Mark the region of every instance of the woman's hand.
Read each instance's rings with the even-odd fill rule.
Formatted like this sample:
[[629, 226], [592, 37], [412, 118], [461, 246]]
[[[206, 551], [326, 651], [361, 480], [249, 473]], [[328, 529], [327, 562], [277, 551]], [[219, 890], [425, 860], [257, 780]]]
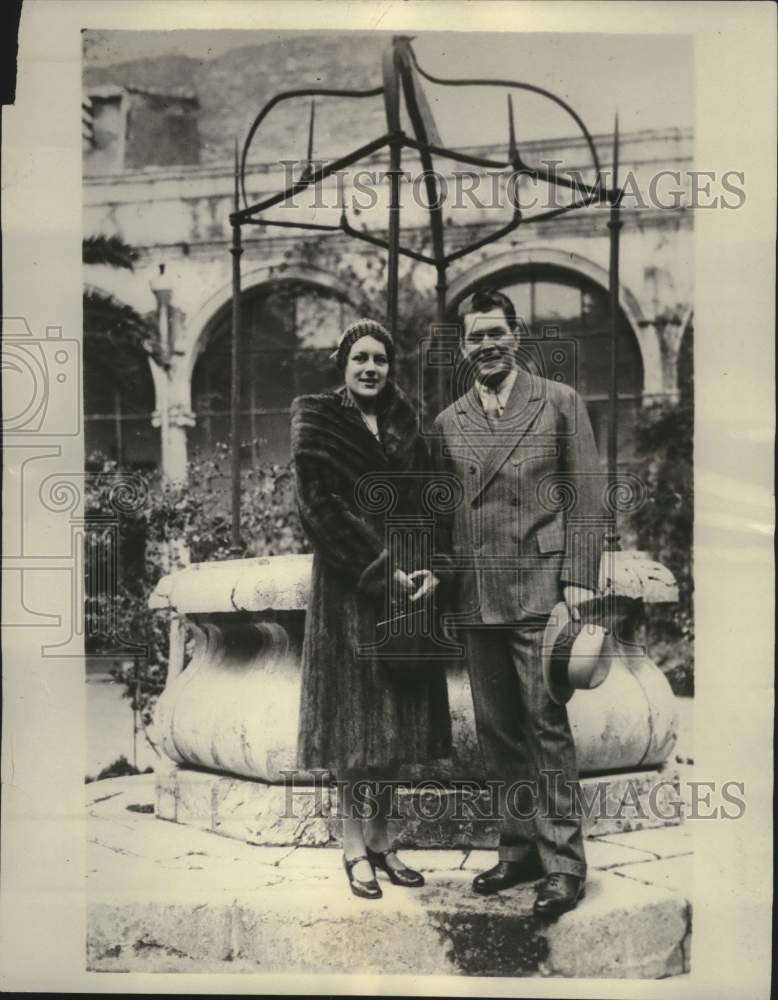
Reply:
[[414, 584], [412, 579], [412, 575], [409, 575], [399, 568], [394, 571], [393, 580], [397, 595], [405, 595], [414, 590]]
[[430, 593], [432, 593], [439, 584], [439, 579], [428, 569], [414, 571], [414, 572], [408, 575], [411, 582], [421, 578], [422, 581], [415, 593], [411, 595], [410, 601], [415, 602]]

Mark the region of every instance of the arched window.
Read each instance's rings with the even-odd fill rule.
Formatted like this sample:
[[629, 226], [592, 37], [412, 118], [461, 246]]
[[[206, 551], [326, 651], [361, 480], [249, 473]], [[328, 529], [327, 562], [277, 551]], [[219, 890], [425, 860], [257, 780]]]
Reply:
[[[241, 463], [247, 466], [269, 463], [287, 463], [290, 454], [289, 413], [292, 400], [299, 394], [325, 391], [341, 384], [339, 373], [329, 358], [348, 316], [348, 306], [332, 293], [297, 282], [279, 282], [244, 292], [241, 303], [242, 335], [241, 394]], [[192, 381], [192, 403], [197, 422], [189, 437], [193, 457], [210, 455], [220, 442], [230, 444], [231, 380], [231, 307], [228, 303], [216, 317], [202, 353], [195, 364]]]
[[[569, 384], [579, 392], [586, 402], [602, 461], [606, 460], [607, 450], [610, 355], [610, 320], [608, 292], [583, 274], [551, 265], [518, 266], [482, 283], [501, 289], [514, 303], [522, 334], [522, 354], [525, 362], [546, 377]], [[632, 451], [634, 427], [643, 389], [643, 365], [638, 343], [626, 318], [620, 311], [618, 335], [619, 458], [628, 458]]]
[[151, 424], [155, 403], [154, 386], [146, 355], [123, 349], [86, 329], [84, 341], [84, 423], [86, 468], [99, 469], [106, 459], [131, 468], [153, 470], [160, 466], [160, 431]]

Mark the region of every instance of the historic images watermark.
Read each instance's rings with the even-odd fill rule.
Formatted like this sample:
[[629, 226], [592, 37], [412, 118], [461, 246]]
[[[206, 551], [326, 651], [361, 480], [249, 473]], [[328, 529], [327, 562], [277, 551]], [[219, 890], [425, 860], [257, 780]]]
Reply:
[[81, 400], [81, 359], [80, 344], [76, 339], [63, 337], [62, 327], [48, 326], [43, 337], [34, 335], [25, 317], [3, 317], [2, 369], [13, 381], [13, 393], [9, 393], [0, 422], [4, 436], [74, 437], [80, 434], [82, 423]]
[[[579, 817], [590, 823], [606, 821], [638, 823], [654, 822], [663, 823], [691, 820], [738, 820], [746, 813], [745, 783], [741, 781], [680, 780], [676, 777], [660, 778], [647, 786], [638, 778], [614, 779], [571, 785], [570, 795], [560, 798], [559, 791], [564, 781], [561, 770], [543, 770], [539, 781], [524, 779], [511, 782], [500, 780], [449, 779], [445, 782], [435, 779], [425, 779], [411, 783], [399, 779], [361, 779], [352, 783], [353, 813], [350, 818], [369, 819], [377, 817], [382, 804], [388, 805], [388, 820], [466, 823], [495, 823], [505, 816], [521, 821], [549, 818], [561, 819]], [[298, 819], [312, 815], [323, 818], [344, 819], [341, 790], [344, 781], [334, 779], [326, 769], [307, 771], [283, 770], [285, 795], [283, 819]], [[571, 802], [570, 809], [564, 814], [550, 804], [563, 800]]]
[[[591, 170], [565, 169], [562, 160], [541, 159], [536, 166], [505, 170], [400, 171], [400, 190], [410, 201], [410, 205], [427, 210], [433, 208], [489, 210], [506, 209], [523, 213], [552, 211], [576, 204], [583, 205], [606, 201], [614, 179], [609, 168], [603, 168], [595, 178]], [[621, 208], [634, 211], [691, 209], [740, 209], [747, 201], [745, 172], [733, 169], [721, 172], [709, 170], [673, 170], [665, 168], [645, 176], [627, 168], [618, 178]], [[296, 159], [279, 160], [283, 170], [283, 187], [290, 195], [277, 207], [350, 210], [361, 214], [383, 204], [392, 173], [384, 168], [345, 169], [328, 174], [335, 184], [314, 184], [309, 179], [326, 166], [325, 161], [304, 162]], [[294, 198], [309, 188], [314, 198], [304, 206]]]
[[[15, 522], [3, 559], [4, 582], [9, 588], [11, 612], [3, 627], [36, 629], [41, 635], [41, 656], [82, 658], [82, 640], [101, 638], [104, 658], [148, 656], [148, 647], [127, 635], [118, 595], [120, 532], [122, 520], [135, 515], [148, 503], [148, 487], [140, 475], [119, 469], [101, 472], [46, 472], [46, 463], [56, 463], [62, 453], [62, 440], [80, 435], [83, 422], [81, 345], [77, 339], [64, 337], [61, 326], [48, 326], [43, 336], [34, 333], [25, 317], [3, 317], [2, 370], [9, 383], [2, 419], [3, 442], [12, 464], [18, 464], [19, 477], [12, 477], [5, 514]], [[66, 596], [67, 614], [54, 615], [30, 609], [25, 602], [25, 588], [31, 573], [52, 573]], [[46, 534], [28, 529], [39, 520], [63, 523], [66, 542], [57, 552], [47, 547]], [[98, 489], [103, 494], [100, 510], [87, 509], [87, 498]]]

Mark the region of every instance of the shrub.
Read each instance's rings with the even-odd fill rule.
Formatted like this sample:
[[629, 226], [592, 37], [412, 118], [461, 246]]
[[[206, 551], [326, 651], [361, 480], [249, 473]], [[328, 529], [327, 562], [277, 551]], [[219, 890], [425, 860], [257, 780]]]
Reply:
[[659, 605], [648, 608], [646, 619], [647, 642], [652, 657], [666, 673], [677, 694], [693, 694], [693, 651], [694, 631], [693, 596], [693, 404], [688, 396], [675, 405], [665, 402], [655, 403], [640, 414], [637, 431], [638, 472], [647, 489], [647, 502], [632, 516], [638, 546], [669, 568], [675, 576], [679, 590], [679, 602], [674, 605]]
[[105, 768], [100, 771], [96, 778], [89, 776], [85, 777], [85, 783], [89, 783], [100, 780], [116, 777], [149, 773], [153, 773], [153, 768], [148, 767], [142, 772], [128, 761], [125, 755], [120, 755], [118, 758]]
[[[168, 618], [148, 610], [149, 597], [162, 576], [189, 563], [230, 558], [231, 528], [227, 470], [228, 447], [220, 445], [212, 459], [190, 463], [188, 483], [160, 484], [156, 474], [118, 469], [114, 463], [104, 462], [103, 469], [88, 476], [85, 511], [90, 537], [95, 540], [112, 523], [118, 530], [117, 579], [112, 593], [104, 591], [101, 572], [87, 559], [86, 652], [118, 661], [109, 669], [140, 716], [144, 728], [150, 724], [155, 700], [164, 688], [168, 661]], [[242, 476], [241, 525], [245, 557], [307, 551], [294, 502], [292, 473], [288, 466], [270, 465], [244, 471]], [[122, 487], [138, 499], [134, 504], [122, 500]]]

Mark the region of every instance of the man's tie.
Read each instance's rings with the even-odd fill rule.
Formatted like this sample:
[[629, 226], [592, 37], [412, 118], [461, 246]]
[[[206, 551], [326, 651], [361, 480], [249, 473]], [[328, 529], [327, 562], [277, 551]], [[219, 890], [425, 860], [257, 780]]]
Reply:
[[491, 430], [495, 430], [500, 417], [500, 410], [498, 398], [496, 393], [491, 392], [484, 394], [484, 406], [485, 414]]

